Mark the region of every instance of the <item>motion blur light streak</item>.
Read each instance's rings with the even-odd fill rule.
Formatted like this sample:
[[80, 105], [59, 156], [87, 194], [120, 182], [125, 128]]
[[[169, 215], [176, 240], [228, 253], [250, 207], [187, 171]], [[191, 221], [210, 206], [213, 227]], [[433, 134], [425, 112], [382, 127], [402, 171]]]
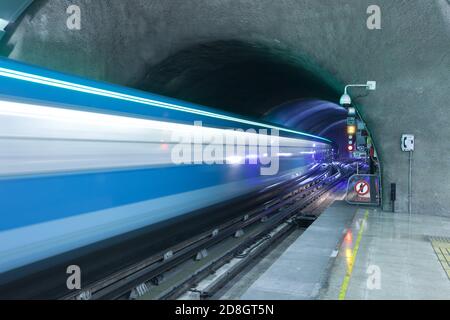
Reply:
[[289, 129], [253, 121], [246, 120], [238, 118], [190, 108], [163, 102], [115, 92], [78, 84], [40, 76], [26, 73], [4, 68], [0, 68], [0, 76], [8, 77], [30, 82], [38, 83], [44, 85], [53, 86], [66, 89], [118, 99], [135, 102], [148, 105], [192, 113], [215, 118], [251, 125], [264, 127], [304, 136], [315, 138], [323, 141], [332, 142], [328, 139]]
[[278, 153], [277, 155], [280, 157], [292, 157], [293, 155], [293, 153]]
[[[193, 108], [183, 107], [185, 102], [44, 70], [1, 58], [0, 65], [18, 68], [16, 72], [3, 67], [0, 72], [0, 151], [0, 212], [0, 271], [25, 277], [22, 268], [37, 264], [52, 264], [66, 263], [75, 255], [83, 255], [86, 247], [95, 248], [100, 245], [108, 250], [120, 239], [137, 237], [143, 229], [156, 240], [145, 243], [152, 249], [145, 254], [154, 254], [168, 243], [156, 245], [161, 226], [169, 228], [186, 219], [186, 230], [181, 230], [183, 239], [168, 237], [167, 241], [183, 241], [198, 234], [199, 228], [208, 229], [221, 224], [240, 213], [224, 211], [218, 215], [208, 209], [259, 193], [267, 187], [312, 172], [317, 164], [328, 164], [332, 159], [331, 146], [328, 140], [256, 121], [242, 119], [231, 114], [225, 116], [203, 106], [185, 103]], [[176, 162], [174, 157], [176, 148], [188, 151], [188, 162]], [[142, 104], [177, 110], [171, 111], [142, 107]], [[312, 157], [301, 153], [316, 151], [318, 156]], [[198, 218], [202, 220], [202, 227], [197, 226]], [[70, 79], [74, 83], [54, 79]], [[46, 78], [34, 74], [52, 75]], [[29, 273], [37, 271], [30, 266]], [[90, 86], [77, 85], [87, 82]], [[31, 74], [20, 71], [31, 70]]]
[[226, 158], [226, 162], [230, 164], [243, 164], [244, 162], [244, 158], [239, 156], [231, 156]]
[[[21, 139], [23, 140], [11, 145], [3, 140], [1, 144], [13, 154], [17, 156], [17, 161], [13, 164], [9, 163], [8, 159], [0, 157], [0, 162], [6, 163], [0, 170], [0, 174], [7, 175], [31, 172], [42, 172], [85, 169], [104, 166], [104, 156], [107, 152], [111, 156], [119, 150], [123, 150], [124, 155], [109, 164], [110, 168], [137, 165], [166, 164], [171, 162], [177, 164], [201, 164], [210, 158], [205, 147], [212, 136], [215, 144], [209, 144], [210, 148], [217, 151], [221, 147], [221, 151], [212, 158], [212, 163], [223, 164], [223, 154], [235, 156], [225, 160], [230, 164], [245, 163], [245, 158], [253, 160], [259, 159], [256, 153], [246, 157], [245, 146], [260, 152], [267, 150], [268, 136], [252, 130], [245, 132], [241, 130], [222, 129], [203, 127], [198, 121], [195, 126], [168, 122], [105, 114], [7, 101], [1, 101], [0, 106], [0, 116], [4, 124], [0, 129], [0, 136], [4, 139]], [[277, 156], [292, 156], [292, 153], [277, 153], [279, 145], [287, 148], [306, 146], [304, 141], [296, 139], [271, 135], [271, 161]], [[157, 152], [151, 144], [159, 143], [161, 151], [168, 151], [170, 146], [166, 141], [171, 141], [172, 151], [170, 155]], [[177, 153], [180, 149], [190, 161], [179, 160]], [[45, 155], [38, 150], [49, 148], [53, 150]], [[64, 147], [57, 148], [56, 142], [65, 140]], [[244, 154], [234, 154], [234, 145]], [[135, 147], [124, 147], [124, 143], [133, 143]], [[110, 143], [121, 143], [114, 149]], [[24, 142], [27, 140], [36, 141], [31, 144]], [[90, 146], [97, 143], [96, 150]], [[133, 155], [139, 159], [129, 160]], [[249, 161], [254, 165], [258, 161]], [[79, 157], [73, 157], [76, 153]], [[35, 161], [36, 157], [41, 161]]]
[[[147, 129], [162, 130], [167, 132], [172, 130], [188, 136], [195, 134], [206, 137], [213, 135], [219, 135], [224, 136], [224, 139], [250, 141], [258, 141], [259, 133], [254, 133], [237, 130], [222, 129], [192, 125], [181, 124], [164, 121], [158, 121], [131, 117], [112, 115], [90, 112], [57, 108], [2, 100], [0, 104], [0, 115], [9, 117], [30, 118], [82, 125], [91, 125], [99, 127], [130, 130]], [[284, 137], [277, 137], [272, 139], [271, 143], [279, 143], [278, 139], [287, 145], [292, 146], [299, 146], [303, 144], [301, 140]], [[6, 130], [6, 124], [0, 130], [3, 136], [14, 136], [14, 132], [25, 129], [10, 125]], [[144, 138], [143, 141], [154, 141], [155, 139]], [[120, 135], [115, 135], [114, 139], [120, 139]], [[99, 134], [98, 138], [108, 138]], [[31, 127], [25, 131], [33, 132]], [[41, 131], [36, 131], [40, 134], [45, 134]], [[33, 136], [30, 132], [29, 136]], [[47, 133], [52, 130], [47, 130]], [[161, 142], [166, 140], [159, 140]]]

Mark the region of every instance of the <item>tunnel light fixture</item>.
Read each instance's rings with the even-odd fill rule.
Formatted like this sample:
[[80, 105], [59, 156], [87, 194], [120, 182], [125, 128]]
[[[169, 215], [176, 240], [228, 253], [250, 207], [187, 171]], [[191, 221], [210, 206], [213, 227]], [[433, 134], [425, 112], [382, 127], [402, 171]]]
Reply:
[[376, 81], [367, 81], [367, 83], [365, 84], [349, 84], [345, 86], [344, 93], [341, 97], [340, 100], [340, 104], [344, 106], [348, 106], [352, 104], [352, 100], [349, 94], [348, 93], [349, 88], [353, 87], [357, 87], [366, 88], [366, 90], [374, 91], [377, 87], [377, 85]]
[[352, 99], [351, 101], [351, 97], [346, 93], [345, 93], [341, 96], [340, 103], [342, 105], [351, 105]]

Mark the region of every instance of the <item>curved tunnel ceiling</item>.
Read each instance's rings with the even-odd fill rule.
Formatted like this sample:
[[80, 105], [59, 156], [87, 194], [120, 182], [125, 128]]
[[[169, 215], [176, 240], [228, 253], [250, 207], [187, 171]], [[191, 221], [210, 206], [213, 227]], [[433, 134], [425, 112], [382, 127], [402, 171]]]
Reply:
[[341, 145], [345, 144], [344, 130], [327, 132], [325, 129], [346, 118], [345, 109], [333, 103], [321, 99], [338, 100], [336, 92], [315, 75], [304, 69], [297, 59], [295, 54], [289, 51], [271, 48], [260, 44], [237, 41], [218, 41], [198, 45], [181, 51], [148, 69], [146, 76], [134, 85], [143, 90], [218, 108], [247, 116], [262, 117], [267, 121], [313, 134], [319, 134]]
[[[156, 64], [146, 67], [144, 75], [126, 85], [143, 90], [239, 114], [258, 118], [263, 117], [267, 121], [312, 134], [318, 135], [325, 128], [345, 118], [345, 110], [332, 103], [327, 103], [324, 99], [338, 101], [338, 93], [314, 73], [306, 69], [296, 53], [277, 47], [271, 47], [261, 43], [232, 40], [222, 40], [198, 44], [179, 51]], [[345, 143], [341, 131], [333, 134], [321, 133], [327, 138], [338, 143]], [[278, 116], [266, 116], [274, 110], [297, 121], [284, 121]], [[295, 107], [287, 101], [296, 100]], [[312, 101], [317, 101], [319, 108]]]
[[[297, 52], [278, 43], [268, 43], [262, 39], [240, 40], [235, 35], [219, 40], [197, 40], [196, 44], [173, 45], [180, 48], [160, 58], [155, 58], [156, 62], [142, 61], [142, 56], [152, 54], [142, 52], [148, 48], [146, 42], [134, 43], [132, 49], [123, 50], [129, 39], [122, 39], [122, 30], [119, 39], [114, 40], [114, 34], [109, 35], [115, 48], [110, 56], [106, 56], [105, 47], [99, 51], [89, 50], [93, 43], [78, 48], [79, 41], [73, 42], [74, 50], [80, 50], [76, 58], [68, 60], [43, 61], [40, 55], [50, 49], [39, 47], [43, 44], [35, 43], [37, 39], [31, 38], [26, 25], [38, 23], [42, 29], [37, 32], [50, 47], [65, 51], [58, 39], [51, 40], [52, 35], [48, 34], [49, 15], [54, 15], [56, 9], [65, 7], [52, 1], [35, 0], [23, 18], [22, 22], [11, 26], [6, 37], [0, 44], [0, 53], [11, 57], [96, 79], [109, 81], [168, 96], [252, 117], [262, 117], [271, 110], [288, 101], [303, 99], [319, 99], [336, 101], [339, 97], [338, 92], [317, 73], [311, 65]], [[266, 120], [314, 134], [318, 133], [319, 129], [312, 126], [307, 127], [266, 118]], [[150, 23], [141, 21], [137, 33], [151, 31], [154, 26]], [[135, 10], [134, 3], [144, 10], [155, 6], [139, 1], [133, 1], [128, 10]], [[106, 9], [96, 3], [90, 5], [105, 15]], [[81, 42], [87, 41], [81, 32], [72, 32], [70, 36], [81, 36]], [[129, 38], [136, 38], [135, 29], [128, 27]], [[29, 45], [38, 45], [33, 52], [22, 50]], [[97, 21], [88, 21], [96, 26], [104, 17], [100, 14]], [[107, 38], [99, 36], [95, 40], [108, 42]], [[79, 1], [82, 9], [89, 4], [84, 1]], [[112, 5], [111, 11], [119, 10], [121, 6]], [[86, 61], [83, 56], [96, 57]], [[151, 34], [146, 41], [152, 40]], [[136, 52], [141, 56], [136, 59]], [[41, 15], [42, 10], [48, 12]], [[56, 33], [63, 31], [55, 29]]]
[[230, 111], [247, 115], [260, 117], [272, 108], [292, 99], [309, 98], [337, 99], [337, 94], [319, 78], [305, 69], [297, 59], [295, 53], [254, 43], [249, 43], [231, 40], [206, 43], [194, 46], [176, 53], [158, 64], [147, 69], [146, 75], [134, 85], [141, 89]]
[[[415, 151], [413, 189], [418, 196], [413, 211], [428, 213], [431, 207], [434, 213], [450, 215], [448, 200], [450, 185], [438, 193], [428, 187], [436, 181], [450, 180], [450, 150], [447, 139], [450, 133], [448, 110], [450, 51], [450, 4], [448, 0], [425, 1], [421, 0], [377, 0], [382, 13], [382, 29], [373, 31], [367, 28], [367, 10], [373, 0], [316, 1], [304, 0], [241, 0], [157, 1], [135, 0], [122, 1], [56, 0], [36, 0], [16, 23], [8, 26], [6, 35], [0, 43], [0, 53], [11, 58], [90, 78], [157, 91], [166, 94], [245, 114], [261, 116], [286, 102], [302, 98], [336, 101], [338, 97], [332, 93], [342, 92], [344, 84], [374, 80], [378, 82], [377, 91], [353, 100], [370, 129], [383, 165], [383, 197], [389, 199], [389, 183], [397, 183], [398, 210], [407, 210], [408, 158], [400, 149], [398, 140], [403, 132], [416, 134], [419, 148]], [[82, 17], [82, 30], [68, 30], [66, 9], [71, 4], [80, 5]], [[309, 81], [319, 84], [316, 91], [310, 91]], [[331, 124], [330, 131], [337, 130], [337, 124]], [[429, 171], [430, 162], [438, 169]], [[234, 88], [235, 95], [230, 95], [230, 88]]]

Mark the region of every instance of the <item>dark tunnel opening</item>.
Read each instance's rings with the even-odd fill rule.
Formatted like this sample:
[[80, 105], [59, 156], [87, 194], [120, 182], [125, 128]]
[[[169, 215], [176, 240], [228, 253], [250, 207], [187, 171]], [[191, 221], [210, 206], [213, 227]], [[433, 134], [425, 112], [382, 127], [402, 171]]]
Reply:
[[300, 131], [307, 132], [321, 136], [336, 142], [340, 156], [347, 157], [347, 137], [345, 133], [347, 129], [347, 110], [341, 106], [329, 101], [316, 99], [299, 99], [297, 100], [289, 101], [273, 108], [264, 115], [264, 121], [275, 123], [288, 127], [295, 128]]
[[345, 125], [346, 113], [345, 109], [330, 101], [338, 101], [338, 94], [314, 72], [308, 69], [298, 55], [285, 49], [270, 47], [260, 44], [230, 40], [205, 43], [182, 50], [147, 70], [145, 77], [133, 86], [143, 90], [224, 110], [247, 116], [262, 118], [267, 121], [313, 134], [321, 135], [336, 142], [340, 147], [341, 154], [345, 154]]

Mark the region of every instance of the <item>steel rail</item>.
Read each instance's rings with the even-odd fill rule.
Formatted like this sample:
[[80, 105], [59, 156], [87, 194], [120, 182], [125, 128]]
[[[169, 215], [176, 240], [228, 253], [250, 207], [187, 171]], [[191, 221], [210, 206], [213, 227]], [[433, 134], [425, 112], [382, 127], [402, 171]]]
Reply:
[[[256, 209], [249, 211], [234, 219], [193, 239], [185, 241], [178, 245], [168, 249], [126, 269], [110, 276], [87, 287], [81, 292], [76, 292], [62, 298], [65, 299], [118, 299], [139, 285], [154, 278], [194, 256], [200, 251], [216, 244], [231, 236], [238, 230], [243, 229], [259, 221], [264, 217], [276, 216], [276, 219], [272, 219], [266, 230], [290, 216], [296, 211], [311, 204], [325, 192], [316, 192], [326, 185], [331, 185], [339, 173], [331, 176], [333, 168], [314, 176], [313, 174], [294, 179], [283, 184], [284, 193], [275, 199], [265, 202]], [[297, 200], [302, 200], [300, 204], [293, 205]], [[290, 208], [282, 210], [284, 206], [289, 206]], [[170, 252], [170, 257], [166, 254]]]

